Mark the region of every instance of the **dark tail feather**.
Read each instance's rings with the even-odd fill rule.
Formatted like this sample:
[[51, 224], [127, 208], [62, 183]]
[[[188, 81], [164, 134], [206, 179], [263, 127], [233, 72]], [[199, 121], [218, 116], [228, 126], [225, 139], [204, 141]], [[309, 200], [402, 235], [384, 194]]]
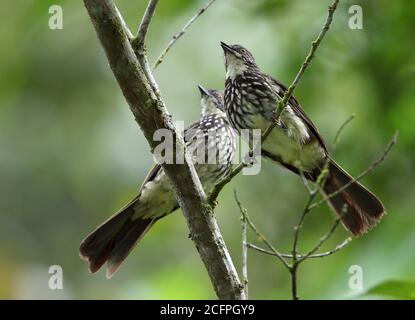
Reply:
[[[354, 182], [343, 191], [329, 200], [332, 206], [338, 214], [342, 214], [343, 209], [345, 205], [347, 210], [342, 217], [342, 222], [347, 229], [355, 235], [360, 235], [365, 233], [373, 227], [382, 217], [385, 213], [385, 210], [380, 200], [372, 193], [358, 182]], [[330, 161], [329, 166], [329, 173], [323, 189], [327, 195], [334, 193], [352, 180], [353, 178], [338, 165], [334, 161]]]
[[146, 233], [157, 219], [131, 219], [134, 213], [134, 207], [138, 200], [136, 199], [111, 217], [90, 234], [81, 242], [80, 249], [80, 257], [89, 262], [89, 269], [91, 273], [97, 272], [106, 261], [107, 263], [107, 278], [111, 278], [136, 244]]

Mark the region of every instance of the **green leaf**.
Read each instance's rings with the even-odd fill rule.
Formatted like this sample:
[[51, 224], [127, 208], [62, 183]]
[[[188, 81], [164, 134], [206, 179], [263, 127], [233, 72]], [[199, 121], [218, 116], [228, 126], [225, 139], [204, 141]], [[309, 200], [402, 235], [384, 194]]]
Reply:
[[373, 295], [389, 297], [408, 300], [415, 300], [415, 280], [388, 280], [376, 285], [365, 292], [363, 295]]

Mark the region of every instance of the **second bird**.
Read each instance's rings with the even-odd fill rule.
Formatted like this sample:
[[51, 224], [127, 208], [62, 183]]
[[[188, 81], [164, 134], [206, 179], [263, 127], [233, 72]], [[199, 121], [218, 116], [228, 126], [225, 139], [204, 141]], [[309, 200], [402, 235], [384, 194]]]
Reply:
[[[122, 209], [97, 228], [82, 241], [80, 248], [80, 256], [89, 262], [89, 270], [93, 273], [99, 270], [103, 264], [107, 262], [107, 277], [111, 277], [137, 243], [154, 224], [158, 220], [176, 210], [179, 206], [169, 180], [161, 166], [157, 164], [149, 173], [136, 197]], [[216, 183], [228, 173], [232, 167], [232, 162], [236, 146], [235, 133], [224, 112], [223, 97], [223, 91], [207, 90], [200, 86], [202, 115], [199, 121], [186, 128], [184, 135], [187, 151], [191, 156], [197, 172], [206, 193], [209, 194]]]
[[[375, 225], [385, 212], [383, 205], [377, 197], [358, 182], [352, 182], [353, 178], [331, 159], [325, 142], [314, 124], [302, 109], [296, 98], [292, 96], [280, 117], [278, 125], [274, 128], [262, 145], [262, 153], [269, 158], [276, 161], [297, 174], [303, 172], [306, 177], [315, 182], [328, 159], [328, 174], [323, 188], [325, 193], [330, 195], [350, 183], [347, 188], [330, 199], [330, 203], [337, 213], [342, 215], [342, 221], [345, 227], [355, 235], [359, 235], [366, 232]], [[229, 120], [236, 129], [261, 129], [263, 133], [271, 123], [277, 104], [283, 97], [287, 89], [283, 84], [261, 71], [252, 54], [245, 48], [239, 45], [230, 45], [220, 42], [225, 54], [226, 73], [225, 96], [225, 107]], [[343, 214], [343, 209], [348, 210]]]

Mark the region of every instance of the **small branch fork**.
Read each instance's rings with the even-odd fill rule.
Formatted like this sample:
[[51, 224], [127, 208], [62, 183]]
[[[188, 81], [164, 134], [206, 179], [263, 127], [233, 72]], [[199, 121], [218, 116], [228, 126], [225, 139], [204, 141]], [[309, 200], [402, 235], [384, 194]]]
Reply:
[[[335, 248], [325, 252], [317, 254], [311, 254], [306, 257], [306, 255], [299, 254], [298, 253], [296, 257], [300, 259], [304, 257], [309, 258], [323, 258], [331, 255], [339, 251], [345, 247], [351, 242], [352, 238], [350, 237], [346, 239], [342, 242], [342, 243], [336, 246]], [[247, 246], [250, 250], [251, 249], [270, 255], [275, 256], [277, 255], [273, 252], [269, 250], [262, 248], [251, 243], [247, 243], [246, 247]], [[281, 257], [292, 259], [294, 255], [290, 254], [281, 253]]]
[[[305, 217], [313, 210], [317, 208], [322, 204], [328, 202], [330, 198], [339, 192], [338, 190], [331, 195], [327, 196], [317, 203], [313, 203], [320, 187], [324, 184], [326, 172], [324, 169], [316, 181], [317, 188], [311, 190], [305, 181], [304, 185], [309, 194], [306, 205], [294, 230], [293, 246], [290, 254], [279, 252], [257, 228], [249, 217], [246, 210], [242, 205], [235, 190], [234, 194], [235, 200], [242, 215], [243, 228], [245, 235], [243, 235], [243, 249], [249, 248], [261, 253], [274, 256], [286, 267], [290, 274], [291, 278], [291, 291], [293, 300], [299, 300], [297, 288], [297, 275], [300, 264], [309, 259], [326, 257], [338, 252], [343, 249], [351, 242], [352, 238], [350, 236], [334, 248], [328, 251], [320, 253], [316, 253], [330, 238], [333, 235], [341, 221], [342, 217], [347, 213], [347, 206], [344, 207], [341, 214], [335, 219], [329, 229], [310, 250], [303, 254], [298, 253], [298, 245], [300, 233], [304, 223]], [[367, 169], [362, 172], [354, 181], [362, 179], [372, 172], [377, 166], [385, 160], [392, 147], [397, 143], [397, 133], [395, 133], [380, 157], [372, 162]], [[246, 227], [243, 226], [246, 222], [266, 248], [260, 247], [246, 241]], [[340, 134], [346, 126], [352, 120], [354, 116], [350, 116], [340, 128], [336, 134], [334, 141], [333, 150], [339, 140]], [[247, 254], [243, 254], [243, 266], [247, 270]], [[287, 259], [292, 260], [289, 263]]]

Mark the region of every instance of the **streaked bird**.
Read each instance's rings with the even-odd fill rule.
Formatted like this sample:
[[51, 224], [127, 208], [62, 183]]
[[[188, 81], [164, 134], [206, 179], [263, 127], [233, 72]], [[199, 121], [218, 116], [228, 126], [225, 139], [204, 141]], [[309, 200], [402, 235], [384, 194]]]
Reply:
[[[279, 122], [262, 145], [262, 153], [297, 174], [303, 173], [306, 178], [315, 181], [320, 174], [324, 164], [328, 161], [328, 172], [323, 189], [325, 194], [332, 194], [354, 179], [334, 161], [330, 157], [325, 141], [314, 124], [302, 109], [297, 99], [292, 96], [280, 117]], [[252, 54], [245, 48], [239, 45], [231, 45], [221, 42], [225, 57], [226, 76], [225, 93], [225, 107], [229, 120], [236, 129], [261, 129], [263, 133], [269, 126], [278, 102], [282, 99], [287, 89], [283, 84], [261, 71]], [[382, 203], [376, 196], [358, 182], [353, 182], [351, 185], [337, 195], [331, 198], [329, 202], [336, 212], [342, 216], [343, 225], [356, 236], [366, 232], [377, 223], [385, 213]], [[344, 214], [343, 210], [347, 210]]]
[[[107, 278], [111, 277], [138, 242], [154, 224], [155, 222], [176, 210], [179, 206], [174, 193], [162, 167], [158, 163], [150, 171], [135, 198], [96, 229], [83, 240], [80, 246], [80, 257], [89, 262], [89, 269], [93, 274], [100, 269], [103, 264], [107, 262]], [[207, 90], [199, 86], [201, 94], [201, 116], [200, 121], [194, 123], [184, 130], [184, 139], [186, 143], [186, 148], [191, 156], [205, 191], [208, 195], [219, 180], [228, 174], [232, 167], [232, 162], [236, 147], [236, 134], [229, 122], [224, 111], [223, 98], [223, 91]]]

